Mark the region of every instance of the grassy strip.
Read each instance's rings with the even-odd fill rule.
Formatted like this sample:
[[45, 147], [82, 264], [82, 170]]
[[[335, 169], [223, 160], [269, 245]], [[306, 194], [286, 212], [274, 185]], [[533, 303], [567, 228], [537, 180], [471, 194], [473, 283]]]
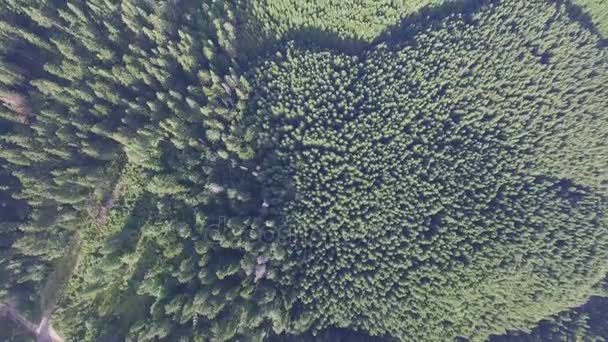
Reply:
[[[80, 244], [78, 260], [71, 278], [67, 284], [63, 297], [61, 308], [66, 308], [77, 306], [82, 300], [83, 293], [87, 291], [90, 281], [86, 272], [96, 260], [106, 240], [113, 235], [120, 233], [129, 222], [133, 212], [144, 192], [144, 182], [143, 171], [136, 166], [127, 163], [122, 170], [117, 172], [118, 176], [110, 193], [106, 195], [105, 203], [111, 197], [112, 206], [108, 210], [108, 218], [101, 223], [96, 216], [90, 219], [80, 232]], [[65, 329], [70, 329], [63, 325], [65, 310], [61, 309], [57, 315], [58, 325]]]
[[604, 38], [608, 38], [608, 1], [604, 0], [574, 0], [574, 3], [580, 6], [584, 10], [591, 16], [593, 22], [599, 31], [604, 37]]

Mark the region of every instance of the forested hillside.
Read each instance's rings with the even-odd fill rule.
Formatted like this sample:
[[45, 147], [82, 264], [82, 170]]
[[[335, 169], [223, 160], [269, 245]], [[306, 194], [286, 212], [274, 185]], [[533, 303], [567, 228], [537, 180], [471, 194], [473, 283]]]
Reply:
[[608, 340], [608, 327], [606, 323], [608, 320], [608, 299], [604, 297], [593, 297], [588, 303], [579, 308], [573, 310], [560, 313], [548, 319], [542, 321], [539, 326], [528, 332], [515, 331], [503, 336], [491, 338], [491, 342], [531, 342], [554, 341], [564, 342], [573, 341], [587, 341], [602, 342]]
[[300, 31], [313, 35], [313, 39], [319, 39], [314, 33], [329, 33], [341, 38], [371, 42], [387, 29], [399, 23], [400, 19], [423, 8], [439, 4], [442, 0], [396, 0], [358, 1], [341, 1], [337, 0], [323, 1], [272, 0], [265, 1], [251, 1], [247, 3], [246, 15], [250, 15], [254, 23], [260, 24], [251, 28], [256, 30], [255, 34], [262, 34], [264, 38], [276, 41]]
[[[531, 0], [401, 1], [158, 0], [5, 0], [0, 8], [0, 306], [1, 340], [98, 341], [353, 341], [554, 340], [576, 336], [605, 339], [603, 298], [573, 311], [594, 296], [605, 296], [608, 271], [608, 54], [601, 32], [606, 32], [604, 3]], [[33, 329], [15, 318], [18, 314], [39, 328]]]

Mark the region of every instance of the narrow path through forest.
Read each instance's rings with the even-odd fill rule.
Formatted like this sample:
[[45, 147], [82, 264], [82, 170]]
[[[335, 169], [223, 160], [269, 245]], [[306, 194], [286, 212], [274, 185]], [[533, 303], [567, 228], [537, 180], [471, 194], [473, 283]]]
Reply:
[[12, 299], [4, 303], [0, 303], [0, 318], [7, 318], [23, 328], [29, 333], [35, 337], [37, 342], [64, 342], [63, 338], [53, 327], [50, 321], [51, 316], [71, 275], [73, 270], [78, 263], [80, 247], [80, 234], [77, 232], [72, 239], [68, 252], [64, 258], [63, 262], [59, 263], [55, 270], [51, 274], [40, 293], [40, 303], [42, 315], [38, 324], [31, 321], [20, 311], [17, 308], [16, 301]]
[[27, 319], [16, 307], [16, 303], [10, 300], [6, 303], [0, 303], [0, 317], [6, 317], [22, 327], [28, 332], [34, 336], [35, 336], [37, 342], [63, 342], [64, 340], [54, 329], [49, 322], [50, 317], [50, 313], [42, 317], [40, 323], [36, 324]]

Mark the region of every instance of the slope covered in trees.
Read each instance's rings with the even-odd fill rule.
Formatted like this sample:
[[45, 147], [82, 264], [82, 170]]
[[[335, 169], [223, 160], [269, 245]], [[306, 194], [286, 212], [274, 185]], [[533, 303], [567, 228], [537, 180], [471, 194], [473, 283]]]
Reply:
[[[282, 226], [295, 230], [295, 235], [320, 239], [289, 241], [287, 261], [282, 264], [285, 286], [297, 289], [297, 302], [302, 312], [293, 322], [294, 329], [335, 325], [417, 340], [450, 339], [462, 335], [480, 339], [497, 330], [522, 328], [554, 312], [583, 302], [594, 284], [601, 280], [606, 270], [605, 172], [606, 162], [605, 128], [608, 70], [605, 52], [597, 48], [598, 39], [570, 21], [565, 11], [541, 2], [522, 4], [516, 2], [487, 7], [472, 16], [456, 14], [425, 27], [404, 27], [403, 32], [414, 32], [408, 41], [394, 41], [357, 56], [287, 46], [257, 71], [256, 117], [261, 134], [259, 150], [267, 150], [267, 160], [263, 167], [269, 186], [267, 197], [275, 200]], [[586, 82], [585, 96], [579, 99], [581, 78]]]
[[560, 313], [548, 319], [541, 321], [539, 326], [528, 332], [515, 331], [503, 336], [494, 337], [490, 340], [493, 342], [531, 342], [554, 341], [558, 342], [579, 341], [585, 341], [602, 342], [608, 340], [608, 326], [604, 323], [608, 321], [608, 299], [601, 297], [592, 297], [588, 303], [574, 310]]
[[[11, 1], [3, 10], [2, 22], [4, 83], [3, 94], [24, 94], [36, 116], [27, 120], [9, 102], [3, 100], [5, 116], [16, 127], [3, 135], [2, 157], [8, 170], [20, 180], [22, 191], [17, 197], [27, 199], [30, 209], [28, 222], [19, 228], [23, 234], [11, 247], [19, 255], [36, 257], [43, 276], [54, 261], [67, 252], [73, 234], [79, 233], [83, 241], [81, 259], [59, 311], [59, 323], [70, 339], [96, 341], [108, 334], [140, 340], [198, 335], [202, 339], [212, 336], [222, 340], [240, 333], [255, 337], [249, 330], [261, 326], [271, 309], [262, 310], [251, 297], [260, 296], [260, 305], [273, 306], [272, 290], [254, 284], [242, 271], [239, 263], [247, 254], [254, 261], [258, 250], [239, 245], [239, 239], [220, 246], [210, 243], [206, 226], [223, 218], [248, 217], [247, 205], [257, 199], [246, 194], [247, 184], [234, 191], [235, 184], [246, 183], [251, 175], [236, 165], [252, 156], [233, 125], [246, 98], [248, 83], [239, 74], [239, 66], [235, 61], [233, 16], [230, 4], [202, 2], [180, 7], [171, 2], [103, 1], [64, 3]], [[139, 183], [128, 176], [133, 170], [148, 181]], [[240, 319], [254, 321], [234, 329]], [[237, 323], [219, 325], [230, 320]]]
[[[423, 341], [450, 340], [458, 337], [479, 340], [508, 331], [531, 328], [540, 320], [586, 301], [607, 273], [608, 223], [605, 217], [608, 191], [607, 104], [608, 59], [597, 34], [568, 15], [569, 6], [539, 0], [474, 1], [413, 17], [381, 36], [403, 17], [435, 2], [256, 1], [6, 0], [0, 8], [0, 303], [15, 300], [33, 322], [57, 306], [51, 321], [69, 341], [199, 341], [257, 341], [317, 336], [328, 339], [379, 337]], [[11, 330], [5, 339], [19, 340], [23, 336]]]
[[322, 32], [335, 34], [338, 38], [343, 38], [371, 42], [388, 28], [398, 24], [399, 20], [408, 15], [416, 12], [422, 8], [439, 4], [442, 0], [404, 0], [346, 1], [333, 0], [325, 1], [268, 0], [262, 1], [251, 1], [243, 3], [245, 7], [244, 13], [252, 18], [260, 26], [253, 26], [255, 33], [271, 40], [279, 41], [294, 31]]

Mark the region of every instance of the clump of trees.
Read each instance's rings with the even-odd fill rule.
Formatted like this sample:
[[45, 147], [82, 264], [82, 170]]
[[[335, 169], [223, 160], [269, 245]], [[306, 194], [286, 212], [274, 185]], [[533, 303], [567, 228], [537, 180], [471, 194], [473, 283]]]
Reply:
[[286, 261], [282, 263], [282, 285], [293, 290], [290, 330], [294, 332], [338, 326], [416, 341], [450, 340], [462, 335], [478, 341], [503, 331], [528, 327], [544, 317], [584, 302], [605, 274], [608, 243], [606, 215], [606, 136], [608, 66], [605, 51], [598, 47], [599, 38], [570, 20], [565, 8], [540, 1], [491, 3], [473, 14], [459, 13], [438, 20], [404, 27], [392, 40], [358, 56], [290, 44], [256, 70], [253, 120], [258, 126], [260, 151], [265, 151], [264, 180], [276, 219], [300, 238], [285, 243]]
[[565, 8], [541, 0], [489, 2], [476, 12], [406, 23], [381, 44], [355, 54], [290, 43], [263, 52], [264, 40], [279, 41], [295, 30], [328, 31], [337, 41], [352, 37], [368, 44], [387, 27], [430, 1], [320, 2], [285, 1], [5, 0], [0, 8], [0, 304], [13, 297], [30, 321], [40, 321], [40, 307], [58, 306], [50, 321], [68, 340], [187, 341], [258, 341], [304, 333], [304, 340], [317, 332], [328, 339], [380, 336], [426, 341], [464, 336], [476, 339], [526, 326], [587, 299], [605, 273], [607, 247], [606, 204], [608, 158], [605, 137], [608, 61], [596, 35], [569, 19]]
[[386, 30], [391, 27], [398, 24], [401, 19], [426, 7], [432, 7], [441, 4], [442, 0], [387, 0], [365, 1], [309, 1], [287, 0], [268, 0], [264, 1], [246, 1], [242, 3], [241, 11], [243, 16], [248, 19], [248, 24], [244, 29], [244, 34], [251, 34], [254, 43], [264, 40], [280, 41], [284, 38], [292, 36], [294, 32], [303, 31], [314, 36], [312, 39], [322, 39], [328, 37], [328, 33], [342, 39], [358, 41], [368, 43], [372, 42]]
[[600, 342], [605, 341], [608, 336], [608, 328], [605, 323], [608, 319], [608, 312], [606, 308], [608, 304], [608, 298], [602, 297], [592, 297], [586, 304], [578, 308], [568, 311], [562, 312], [540, 322], [538, 326], [529, 331], [513, 331], [503, 336], [494, 336], [489, 340], [492, 342], [532, 342], [555, 341], [563, 342], [574, 341], [587, 341]]
[[[263, 280], [244, 272], [260, 255], [273, 256], [247, 237], [257, 224], [253, 213], [263, 205], [257, 195], [249, 133], [239, 122], [250, 88], [237, 59], [234, 4], [210, 1], [110, 1], [64, 2], [10, 0], [0, 8], [1, 65], [0, 96], [3, 130], [0, 153], [10, 186], [8, 195], [27, 203], [25, 213], [5, 223], [7, 250], [7, 291], [18, 291], [21, 281], [32, 287], [25, 292], [36, 303], [42, 282], [56, 262], [69, 251], [70, 241], [78, 234], [82, 243], [78, 264], [54, 318], [55, 323], [70, 340], [95, 341], [109, 337], [142, 341], [159, 339], [176, 340], [186, 338], [226, 340], [243, 336], [256, 341], [264, 338], [278, 319], [282, 302], [271, 282], [273, 263], [267, 260]], [[30, 259], [33, 264], [18, 267]]]

